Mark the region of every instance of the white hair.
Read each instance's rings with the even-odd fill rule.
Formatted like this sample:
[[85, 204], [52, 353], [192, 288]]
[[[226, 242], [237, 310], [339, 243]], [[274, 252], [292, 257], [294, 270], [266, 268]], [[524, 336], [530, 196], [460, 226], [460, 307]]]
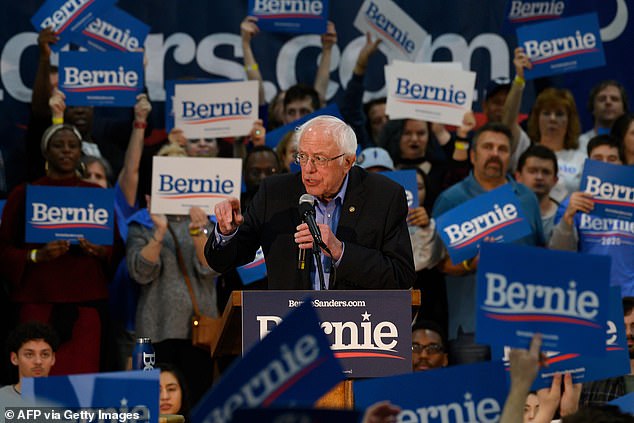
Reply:
[[335, 142], [343, 151], [347, 155], [352, 155], [356, 154], [357, 146], [357, 140], [356, 135], [350, 126], [338, 118], [330, 115], [320, 115], [306, 122], [295, 130], [295, 139], [300, 143], [304, 132], [314, 127], [318, 127], [322, 129], [324, 133], [329, 134]]

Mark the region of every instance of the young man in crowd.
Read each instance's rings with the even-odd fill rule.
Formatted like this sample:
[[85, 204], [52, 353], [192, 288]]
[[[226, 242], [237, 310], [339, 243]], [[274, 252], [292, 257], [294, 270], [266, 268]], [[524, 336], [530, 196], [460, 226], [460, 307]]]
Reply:
[[[596, 216], [591, 213], [594, 208], [594, 202], [591, 195], [583, 192], [578, 191], [571, 194], [560, 206], [551, 238], [549, 244], [550, 248], [556, 249], [611, 256], [611, 284], [621, 286], [622, 296], [634, 296], [634, 246], [631, 242], [631, 238], [634, 234], [628, 222], [615, 219]], [[592, 139], [588, 144], [588, 158], [614, 164], [623, 164], [622, 152], [617, 141], [609, 135], [600, 135]]]
[[43, 323], [32, 321], [17, 326], [7, 339], [7, 345], [10, 352], [10, 361], [18, 369], [18, 383], [0, 388], [0, 404], [18, 406], [25, 403], [22, 399], [22, 380], [26, 377], [47, 377], [55, 362], [55, 352], [59, 345], [59, 338], [51, 327]]
[[421, 320], [415, 323], [412, 328], [412, 363], [414, 372], [427, 370], [444, 367], [448, 366], [448, 355], [446, 349], [446, 341], [442, 330], [439, 325], [432, 321]]
[[524, 184], [536, 194], [539, 203], [543, 229], [546, 241], [550, 239], [554, 225], [556, 215], [559, 205], [557, 201], [550, 197], [550, 191], [554, 187], [558, 180], [557, 174], [558, 170], [557, 158], [554, 152], [548, 148], [542, 145], [536, 144], [527, 149], [520, 157], [515, 175], [517, 182]]

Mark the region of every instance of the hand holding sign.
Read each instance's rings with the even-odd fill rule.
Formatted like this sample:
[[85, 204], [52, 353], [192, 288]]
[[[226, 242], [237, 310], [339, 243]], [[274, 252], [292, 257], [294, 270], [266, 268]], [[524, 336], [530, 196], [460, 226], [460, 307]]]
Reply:
[[57, 88], [54, 88], [53, 93], [49, 100], [49, 107], [50, 107], [53, 120], [58, 119], [62, 119], [63, 122], [64, 112], [66, 108], [65, 99], [66, 97], [64, 93]]
[[525, 390], [528, 392], [537, 375], [541, 363], [545, 361], [545, 356], [540, 352], [542, 343], [542, 339], [540, 334], [535, 334], [532, 338], [529, 350], [521, 349], [512, 349], [510, 353], [510, 363], [511, 385], [511, 389], [515, 388]]
[[55, 34], [52, 27], [48, 27], [40, 31], [37, 39], [40, 52], [40, 58], [48, 60], [51, 54], [51, 49], [50, 44], [54, 44], [58, 42], [59, 38]]
[[321, 35], [322, 50], [330, 50], [337, 42], [337, 33], [335, 28], [335, 24], [331, 21], [327, 22], [326, 32]]
[[257, 119], [253, 124], [252, 128], [249, 134], [249, 137], [253, 146], [264, 146], [266, 139], [266, 129], [264, 128], [262, 119]]
[[514, 57], [513, 62], [516, 72], [516, 77], [524, 79], [524, 69], [532, 69], [532, 64], [530, 60], [526, 54], [523, 47], [517, 47], [514, 51]]
[[219, 230], [222, 235], [229, 235], [235, 232], [244, 221], [244, 218], [241, 213], [239, 199], [232, 197], [219, 203], [213, 208], [216, 216]]
[[374, 404], [367, 408], [363, 418], [362, 423], [384, 423], [391, 422], [395, 421], [396, 417], [400, 412], [401, 408], [397, 406], [392, 404], [388, 401], [383, 401]]
[[416, 207], [409, 210], [407, 220], [407, 224], [410, 226], [419, 226], [422, 228], [429, 226], [430, 221], [429, 217], [426, 211], [423, 207]]
[[370, 58], [378, 49], [382, 41], [380, 38], [376, 38], [373, 42], [372, 38], [372, 34], [370, 32], [366, 32], [366, 42], [360, 51], [354, 68], [354, 73], [358, 75], [364, 75]]
[[241, 37], [243, 43], [250, 43], [251, 39], [259, 33], [259, 28], [257, 25], [258, 18], [253, 16], [247, 16], [241, 23], [240, 27], [240, 31]]
[[35, 250], [35, 258], [34, 262], [46, 262], [54, 260], [68, 252], [70, 248], [70, 241], [66, 240], [55, 240], [47, 243], [42, 248]]
[[148, 99], [147, 94], [139, 94], [136, 98], [137, 101], [134, 108], [135, 121], [142, 122], [140, 123], [145, 123], [150, 112], [151, 112], [152, 108], [151, 104]]
[[[539, 405], [539, 409], [536, 416], [535, 421], [552, 421], [558, 409], [562, 417], [568, 415], [575, 413], [578, 409], [581, 392], [582, 384], [578, 383], [573, 384], [571, 373], [557, 373], [553, 377], [551, 386], [538, 390], [537, 394]], [[562, 392], [562, 380], [563, 379], [564, 388]]]
[[477, 124], [476, 118], [474, 113], [471, 109], [465, 112], [463, 117], [462, 124], [456, 129], [456, 133], [457, 137], [462, 138], [467, 138], [470, 132], [474, 130]]
[[182, 147], [185, 147], [187, 143], [187, 139], [184, 134], [184, 131], [179, 128], [175, 127], [170, 130], [170, 131], [168, 135], [168, 141], [173, 144], [176, 144]]
[[[560, 415], [563, 417], [574, 413], [578, 410], [582, 387], [581, 383], [573, 383], [571, 373], [567, 373], [563, 375], [564, 388], [560, 403]], [[560, 385], [558, 389], [561, 389]]]
[[590, 213], [594, 208], [594, 203], [592, 197], [592, 195], [584, 192], [575, 192], [570, 196], [568, 205], [564, 214], [563, 218], [568, 225], [572, 226], [574, 223], [574, 217], [577, 212]]
[[559, 406], [561, 398], [561, 388], [562, 374], [558, 373], [553, 376], [552, 383], [550, 387], [543, 388], [537, 391], [538, 402], [539, 406], [535, 419], [539, 421], [551, 421], [553, 418]]
[[80, 247], [87, 255], [92, 256], [99, 258], [106, 258], [109, 252], [109, 250], [106, 246], [102, 246], [94, 244], [87, 240], [88, 239], [80, 238], [79, 243]]
[[166, 233], [168, 224], [167, 217], [163, 214], [152, 213], [151, 202], [151, 196], [147, 195], [146, 196], [147, 209], [154, 224], [155, 232], [152, 236], [155, 240], [161, 242]]

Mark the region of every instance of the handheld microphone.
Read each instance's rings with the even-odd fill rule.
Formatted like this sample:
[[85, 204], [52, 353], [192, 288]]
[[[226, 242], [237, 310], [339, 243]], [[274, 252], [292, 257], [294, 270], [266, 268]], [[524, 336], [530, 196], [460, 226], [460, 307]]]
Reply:
[[297, 269], [300, 270], [304, 270], [306, 261], [305, 258], [306, 254], [306, 250], [304, 249], [298, 248], [298, 256]]
[[316, 200], [315, 197], [309, 194], [303, 194], [299, 200], [299, 212], [303, 222], [307, 224], [309, 228], [309, 230], [317, 245], [323, 248], [325, 245], [322, 239], [320, 230], [316, 222], [314, 204]]

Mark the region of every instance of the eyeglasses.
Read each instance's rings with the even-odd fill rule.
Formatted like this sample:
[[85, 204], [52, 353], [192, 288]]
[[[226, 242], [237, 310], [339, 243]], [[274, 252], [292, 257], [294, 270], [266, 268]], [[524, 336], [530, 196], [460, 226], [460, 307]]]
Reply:
[[310, 158], [311, 163], [317, 167], [323, 168], [330, 162], [339, 158], [343, 157], [346, 153], [343, 153], [335, 157], [329, 158], [319, 155], [310, 156], [304, 153], [297, 153], [295, 156], [295, 160], [296, 164], [301, 165], [306, 165]]
[[188, 139], [188, 142], [192, 144], [197, 144], [202, 141], [208, 144], [211, 144], [217, 141], [214, 139], [210, 139], [204, 138], [206, 139]]
[[412, 352], [419, 354], [425, 352], [429, 355], [437, 354], [442, 353], [444, 349], [442, 345], [437, 343], [433, 343], [425, 345], [420, 344], [416, 343], [412, 343]]

